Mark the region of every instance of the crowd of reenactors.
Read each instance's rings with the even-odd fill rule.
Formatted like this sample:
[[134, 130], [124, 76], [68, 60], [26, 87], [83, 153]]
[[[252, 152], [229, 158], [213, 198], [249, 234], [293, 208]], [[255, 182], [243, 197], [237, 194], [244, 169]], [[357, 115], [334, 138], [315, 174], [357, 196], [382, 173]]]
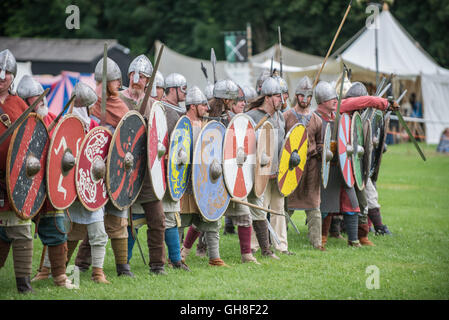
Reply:
[[[24, 76], [19, 83], [13, 83], [18, 69], [13, 53], [6, 49], [0, 54], [0, 269], [4, 265], [11, 249], [17, 288], [20, 293], [33, 292], [31, 282], [51, 278], [56, 286], [75, 288], [65, 272], [72, 259], [81, 272], [92, 268], [92, 281], [109, 284], [103, 269], [107, 243], [110, 239], [118, 276], [134, 277], [130, 264], [135, 241], [151, 274], [166, 275], [166, 266], [188, 271], [189, 254], [198, 238], [197, 256], [207, 256], [209, 265], [229, 267], [220, 255], [220, 232], [237, 233], [242, 263], [260, 264], [255, 254], [260, 247], [262, 258], [279, 260], [282, 255], [294, 255], [288, 245], [288, 227], [298, 231], [290, 216], [296, 211], [305, 211], [309, 242], [314, 249], [325, 251], [328, 236], [343, 238], [342, 229], [346, 232], [348, 245], [353, 247], [374, 246], [369, 238], [370, 228], [378, 235], [391, 234], [382, 220], [376, 187], [377, 176], [384, 147], [386, 118], [389, 110], [397, 110], [398, 104], [379, 95], [371, 97], [361, 82], [350, 83], [345, 73], [336, 83], [320, 81], [315, 84], [306, 76], [297, 83], [292, 98], [282, 72], [267, 69], [259, 75], [255, 87], [240, 86], [230, 79], [216, 79], [214, 59], [211, 58], [214, 76], [203, 91], [196, 86], [189, 87], [185, 76], [175, 73], [163, 76], [144, 54], [131, 61], [128, 71], [129, 86], [124, 89], [120, 67], [105, 54], [95, 68], [96, 89], [78, 81], [68, 104], [58, 116], [48, 110], [44, 88], [30, 76]], [[33, 225], [43, 245], [39, 269], [32, 279]], [[147, 228], [148, 264], [136, 234], [144, 224]], [[318, 107], [312, 109], [312, 98]]]

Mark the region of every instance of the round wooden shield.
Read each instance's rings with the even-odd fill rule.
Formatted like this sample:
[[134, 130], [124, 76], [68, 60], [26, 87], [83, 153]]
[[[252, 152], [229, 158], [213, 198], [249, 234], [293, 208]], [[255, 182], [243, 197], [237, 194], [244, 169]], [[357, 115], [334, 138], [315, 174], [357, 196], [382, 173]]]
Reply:
[[223, 146], [223, 142], [226, 129], [224, 125], [216, 121], [209, 121], [203, 128], [200, 133], [194, 149], [192, 169], [192, 184], [195, 201], [199, 209], [203, 219], [207, 221], [216, 221], [221, 218], [228, 206], [230, 201], [230, 196], [226, 188], [223, 175], [222, 162]]
[[380, 134], [381, 139], [380, 140], [378, 147], [377, 155], [377, 161], [374, 168], [373, 167], [373, 172], [371, 176], [372, 181], [377, 181], [377, 179], [380, 167], [381, 162], [385, 148], [385, 142], [387, 137], [387, 133], [389, 128], [390, 118], [390, 112], [387, 112], [385, 116], [384, 121], [384, 125]]
[[365, 152], [364, 138], [362, 120], [360, 115], [358, 112], [354, 112], [352, 116], [351, 127], [351, 143], [354, 151], [351, 156], [353, 167], [354, 178], [356, 186], [359, 190], [363, 190], [364, 186], [363, 173], [363, 160]]
[[340, 168], [345, 182], [348, 187], [353, 187], [354, 184], [353, 169], [351, 158], [353, 152], [353, 148], [351, 144], [351, 119], [348, 114], [342, 114], [338, 126], [338, 140], [337, 145], [339, 160]]
[[120, 210], [126, 210], [135, 202], [141, 190], [146, 172], [147, 164], [147, 133], [145, 121], [138, 111], [130, 111], [126, 113], [117, 126], [114, 132], [107, 157], [107, 169], [106, 182], [109, 198], [115, 207]]
[[371, 122], [366, 120], [363, 123], [363, 131], [364, 139], [365, 153], [363, 159], [363, 168], [362, 172], [364, 184], [366, 186], [369, 177], [371, 162], [373, 146], [372, 143], [372, 137]]
[[265, 121], [261, 127], [257, 131], [256, 158], [256, 162], [254, 172], [254, 187], [253, 189], [255, 197], [260, 198], [264, 194], [270, 178], [273, 161], [274, 156], [277, 151], [277, 134], [275, 134], [273, 126], [269, 121]]
[[225, 134], [223, 150], [223, 173], [226, 186], [231, 196], [238, 199], [242, 200], [246, 198], [253, 187], [254, 179], [254, 169], [256, 158], [256, 139], [253, 120], [248, 115], [240, 113], [234, 116], [229, 124]]
[[46, 126], [39, 115], [31, 113], [14, 132], [11, 138], [7, 156], [6, 167], [6, 178], [7, 192], [10, 204], [20, 219], [29, 219], [35, 216], [41, 208], [45, 200], [46, 196], [45, 170], [49, 144], [49, 136]]
[[109, 199], [105, 182], [106, 178], [106, 162], [110, 144], [112, 139], [112, 135], [110, 131], [104, 127], [98, 126], [88, 132], [84, 139], [76, 162], [75, 180], [78, 197], [83, 206], [90, 211], [96, 211], [105, 205]]
[[381, 152], [380, 152], [383, 147], [381, 141], [383, 137], [384, 129], [384, 120], [382, 111], [376, 109], [371, 120], [372, 138], [373, 149], [372, 152], [372, 159], [370, 169], [370, 176], [372, 176], [376, 168], [381, 156]]
[[328, 183], [329, 179], [330, 164], [333, 157], [333, 155], [331, 151], [331, 136], [332, 134], [331, 129], [331, 125], [328, 123], [326, 126], [323, 142], [322, 157], [322, 165], [321, 170], [322, 184], [324, 188], [326, 188]]
[[193, 148], [193, 130], [191, 122], [187, 116], [182, 116], [177, 122], [171, 135], [168, 158], [167, 177], [168, 188], [171, 198], [175, 201], [179, 201], [187, 188], [191, 176]]
[[289, 130], [284, 140], [279, 163], [279, 171], [277, 179], [280, 193], [285, 197], [291, 194], [298, 186], [306, 164], [307, 159], [308, 139], [306, 128], [301, 124], [298, 123]]
[[84, 127], [82, 121], [75, 115], [68, 114], [61, 119], [54, 129], [50, 143], [46, 168], [47, 194], [52, 205], [57, 209], [62, 210], [68, 208], [75, 200], [77, 196], [75, 180], [75, 162], [85, 135]]
[[148, 168], [153, 189], [155, 196], [160, 200], [162, 200], [166, 190], [166, 169], [165, 158], [168, 153], [169, 143], [169, 139], [167, 123], [165, 112], [163, 105], [158, 101], [153, 104], [151, 110], [148, 122], [147, 157], [148, 155]]

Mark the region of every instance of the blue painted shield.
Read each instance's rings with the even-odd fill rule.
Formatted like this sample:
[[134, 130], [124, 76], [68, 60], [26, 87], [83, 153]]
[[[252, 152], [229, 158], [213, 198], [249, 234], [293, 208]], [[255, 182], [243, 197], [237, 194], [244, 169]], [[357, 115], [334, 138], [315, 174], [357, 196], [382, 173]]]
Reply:
[[220, 219], [228, 207], [230, 200], [230, 196], [226, 188], [223, 175], [222, 158], [223, 160], [223, 143], [226, 130], [224, 125], [216, 121], [209, 121], [203, 128], [200, 133], [194, 149], [192, 169], [192, 182], [194, 197], [197, 205], [204, 220], [211, 222]]
[[178, 121], [172, 133], [169, 148], [169, 153], [167, 173], [167, 182], [171, 198], [175, 201], [180, 200], [188, 185], [191, 174], [191, 167], [193, 151], [193, 129], [190, 121], [187, 116], [182, 116]]

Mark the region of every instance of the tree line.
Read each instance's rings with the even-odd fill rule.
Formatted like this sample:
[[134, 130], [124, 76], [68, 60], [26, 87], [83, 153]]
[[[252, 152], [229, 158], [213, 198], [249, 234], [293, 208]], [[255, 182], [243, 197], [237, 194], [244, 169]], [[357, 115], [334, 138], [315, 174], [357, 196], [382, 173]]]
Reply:
[[[263, 51], [277, 42], [277, 26], [281, 27], [283, 45], [307, 53], [321, 56], [325, 55], [347, 7], [349, 1], [331, 0], [231, 0], [224, 1], [204, 0], [100, 0], [95, 2], [86, 0], [1, 0], [0, 5], [0, 35], [11, 37], [71, 38], [90, 38], [117, 39], [119, 43], [129, 48], [134, 55], [145, 53], [154, 55], [154, 41], [158, 39], [176, 51], [189, 56], [205, 59], [209, 58], [211, 46], [215, 48], [217, 59], [224, 60], [224, 31], [244, 31], [248, 22], [252, 26], [253, 54]], [[426, 1], [414, 0], [389, 0], [390, 11], [422, 48], [430, 54], [441, 66], [449, 68], [449, 36], [449, 1], [431, 0]], [[348, 40], [363, 27], [369, 14], [364, 11], [371, 2], [366, 0], [352, 1], [352, 7], [341, 33], [334, 47], [334, 51]], [[72, 4], [79, 8], [80, 29], [66, 29], [66, 20], [69, 15], [65, 9]]]

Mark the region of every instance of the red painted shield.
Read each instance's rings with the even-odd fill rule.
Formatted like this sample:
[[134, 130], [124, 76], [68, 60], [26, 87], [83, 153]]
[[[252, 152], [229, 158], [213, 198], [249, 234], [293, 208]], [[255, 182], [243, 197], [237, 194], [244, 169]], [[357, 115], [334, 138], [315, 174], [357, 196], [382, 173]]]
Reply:
[[8, 151], [6, 167], [6, 175], [7, 191], [11, 206], [21, 219], [27, 219], [31, 218], [37, 214], [42, 206], [46, 197], [45, 168], [49, 143], [49, 136], [45, 124], [37, 114], [31, 113], [14, 132], [11, 139]]
[[348, 187], [354, 187], [354, 179], [353, 168], [351, 158], [353, 151], [351, 143], [351, 118], [346, 114], [342, 114], [338, 126], [338, 152], [340, 168], [345, 182]]
[[223, 153], [223, 172], [226, 186], [232, 197], [239, 199], [245, 199], [253, 187], [254, 179], [254, 170], [256, 154], [256, 138], [254, 129], [254, 125], [250, 117], [244, 114], [238, 114], [232, 119], [227, 128], [224, 140]]
[[76, 115], [65, 115], [54, 129], [49, 148], [47, 163], [47, 192], [49, 200], [56, 209], [62, 210], [68, 208], [75, 200], [77, 196], [75, 180], [75, 168], [68, 163], [70, 159], [76, 159], [85, 135], [85, 133], [82, 121]]
[[[94, 211], [98, 210], [106, 204], [108, 200], [107, 188], [105, 183], [106, 165], [105, 165], [112, 136], [111, 132], [104, 127], [99, 126], [92, 129], [86, 136], [83, 141], [76, 165], [76, 175], [75, 177], [77, 193], [80, 201], [87, 210]], [[97, 168], [104, 168], [104, 172], [101, 170]], [[103, 173], [99, 175], [100, 170]]]

